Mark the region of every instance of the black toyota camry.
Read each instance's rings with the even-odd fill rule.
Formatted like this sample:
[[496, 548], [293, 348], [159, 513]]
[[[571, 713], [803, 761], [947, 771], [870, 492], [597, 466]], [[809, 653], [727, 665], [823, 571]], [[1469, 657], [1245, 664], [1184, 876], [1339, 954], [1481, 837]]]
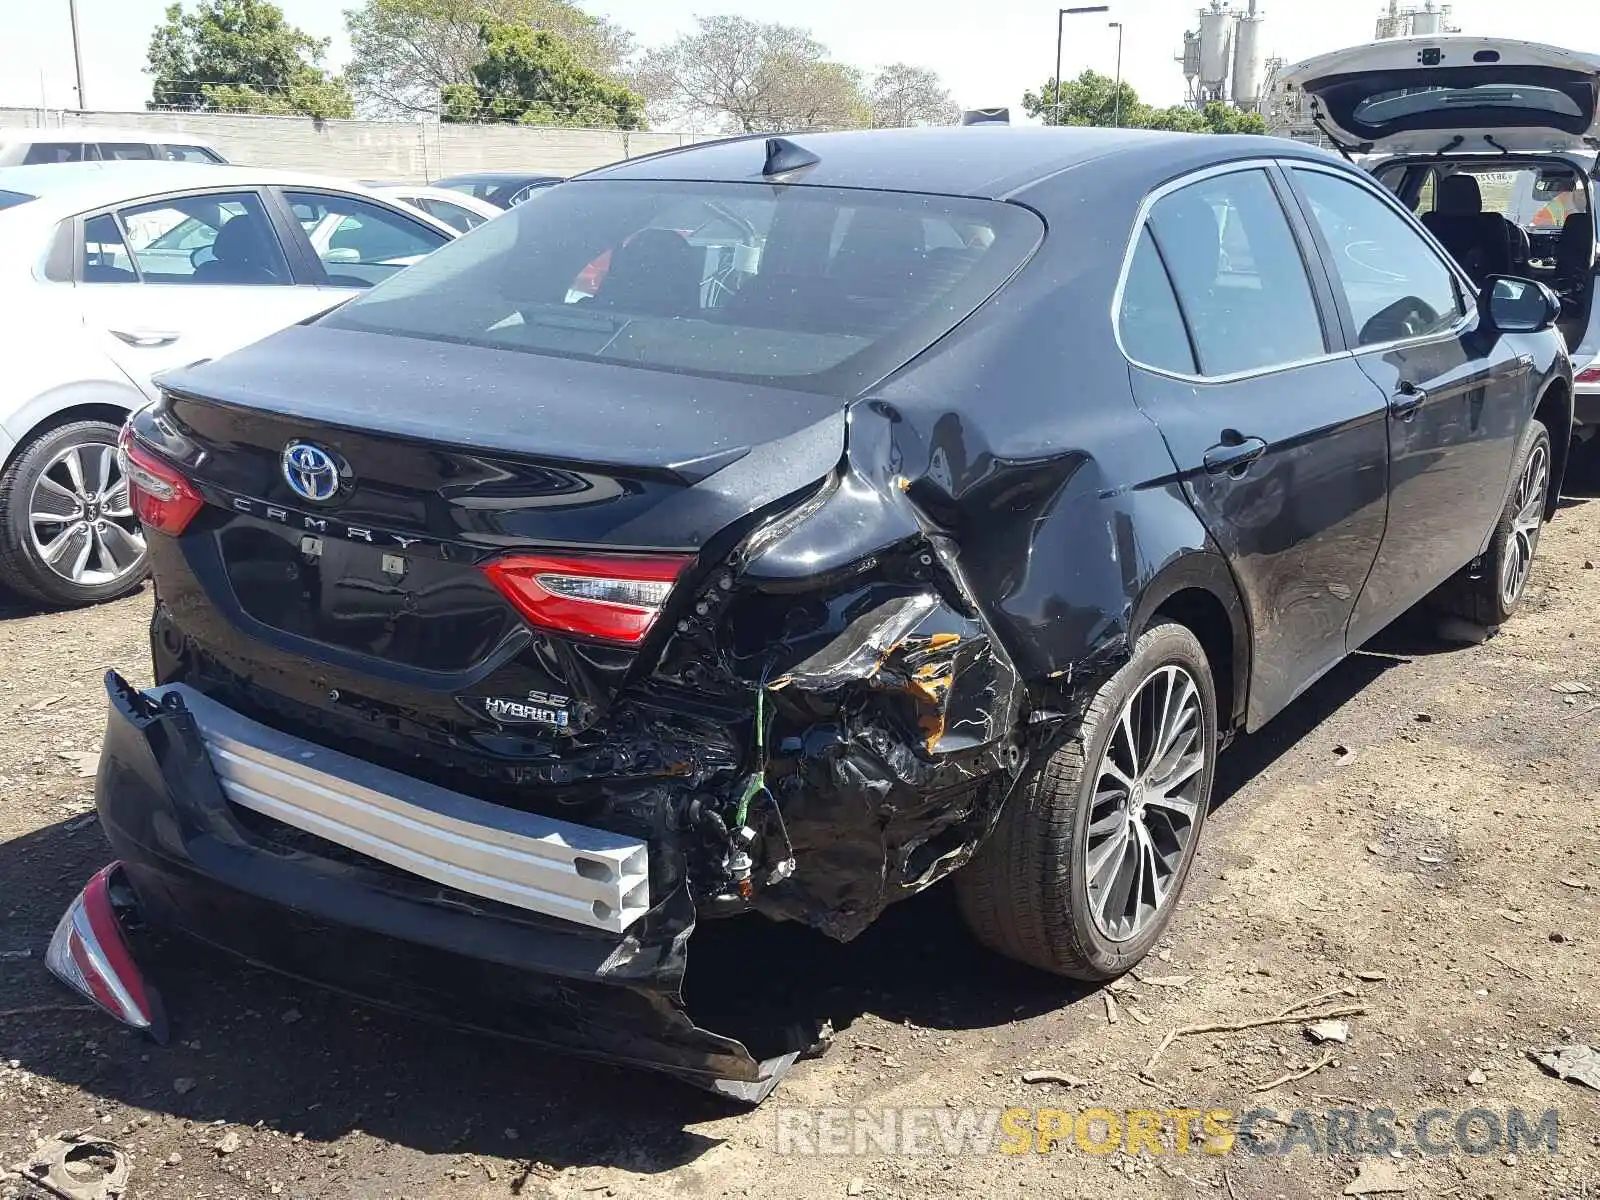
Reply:
[[1105, 981], [1139, 961], [1170, 921], [1203, 830], [1219, 748], [1268, 721], [1339, 660], [1414, 605], [1493, 627], [1517, 609], [1568, 455], [1572, 380], [1548, 288], [1508, 276], [1471, 282], [1405, 208], [1368, 175], [1312, 147], [1261, 138], [977, 127], [734, 139], [624, 163], [547, 190], [345, 306], [223, 359], [167, 375], [161, 401], [132, 418], [122, 445], [156, 576], [153, 690], [113, 677], [97, 804], [116, 857], [64, 919], [51, 962], [125, 1021], [160, 1023], [118, 920], [134, 915], [369, 999], [661, 1070], [755, 1100], [790, 1060], [696, 1026], [680, 995], [696, 923], [736, 914], [799, 922], [849, 940], [891, 904], [949, 875], [971, 932], [999, 952], [1060, 975]]

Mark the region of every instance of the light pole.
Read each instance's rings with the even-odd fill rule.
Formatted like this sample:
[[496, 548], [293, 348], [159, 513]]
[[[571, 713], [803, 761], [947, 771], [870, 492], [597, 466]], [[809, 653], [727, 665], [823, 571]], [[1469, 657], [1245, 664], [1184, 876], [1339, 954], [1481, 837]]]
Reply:
[[69, 13], [77, 88], [77, 106], [80, 111], [86, 111], [87, 107], [84, 94], [83, 76], [76, 0], [68, 0]]
[[1123, 33], [1123, 23], [1114, 21], [1108, 23], [1108, 27], [1116, 29], [1117, 33], [1117, 44], [1116, 67], [1114, 98], [1114, 126], [1120, 129], [1120, 112], [1121, 94], [1120, 90], [1122, 63]]
[[1061, 109], [1061, 74], [1064, 27], [1064, 16], [1069, 15], [1110, 12], [1109, 5], [1097, 5], [1062, 8], [1058, 8], [1058, 31], [1053, 109], [1056, 125], [1060, 125]]

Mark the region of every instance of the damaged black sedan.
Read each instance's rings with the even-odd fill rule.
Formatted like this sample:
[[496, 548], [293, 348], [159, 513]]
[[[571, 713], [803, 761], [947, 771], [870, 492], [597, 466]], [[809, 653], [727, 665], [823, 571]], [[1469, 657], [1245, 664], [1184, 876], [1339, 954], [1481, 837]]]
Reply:
[[733, 140], [628, 162], [548, 190], [353, 302], [226, 358], [166, 376], [162, 400], [132, 418], [122, 444], [157, 583], [152, 691], [113, 678], [97, 804], [117, 858], [64, 921], [52, 962], [127, 1021], [151, 1023], [115, 914], [122, 907], [255, 960], [372, 1000], [647, 1067], [757, 1100], [791, 1059], [698, 1027], [680, 997], [696, 923], [737, 914], [796, 921], [849, 940], [891, 904], [951, 874], [968, 924], [988, 946], [1049, 971], [1098, 981], [1137, 963], [1170, 921], [1206, 817], [1217, 753], [1236, 730], [1256, 728], [1381, 627], [1423, 601], [1491, 626], [1516, 609], [1567, 457], [1572, 381], [1546, 288], [1506, 277], [1475, 287], [1372, 179], [1314, 149], [1266, 139], [976, 127]]

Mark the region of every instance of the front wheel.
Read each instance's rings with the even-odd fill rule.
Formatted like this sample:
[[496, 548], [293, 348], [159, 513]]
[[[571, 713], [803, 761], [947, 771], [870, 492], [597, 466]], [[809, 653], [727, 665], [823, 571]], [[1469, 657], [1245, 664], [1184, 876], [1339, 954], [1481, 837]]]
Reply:
[[36, 436], [19, 450], [0, 477], [0, 565], [7, 583], [28, 599], [54, 606], [74, 606], [110, 600], [136, 590], [147, 572], [146, 544], [133, 512], [128, 486], [117, 457], [118, 427], [106, 421], [86, 420], [59, 425]]
[[1168, 925], [1189, 870], [1209, 806], [1218, 744], [1215, 689], [1205, 652], [1189, 628], [1163, 622], [1140, 636], [1131, 660], [1100, 689], [1087, 708], [1077, 731], [1010, 797], [994, 832], [956, 879], [957, 899], [967, 924], [979, 940], [995, 951], [1059, 975], [1099, 982], [1124, 973], [1148, 952]]
[[1516, 480], [1495, 529], [1490, 545], [1477, 571], [1464, 571], [1444, 586], [1438, 596], [1441, 606], [1456, 616], [1487, 628], [1505, 623], [1519, 607], [1525, 593], [1549, 503], [1552, 457], [1550, 437], [1543, 424], [1536, 420], [1530, 423]]

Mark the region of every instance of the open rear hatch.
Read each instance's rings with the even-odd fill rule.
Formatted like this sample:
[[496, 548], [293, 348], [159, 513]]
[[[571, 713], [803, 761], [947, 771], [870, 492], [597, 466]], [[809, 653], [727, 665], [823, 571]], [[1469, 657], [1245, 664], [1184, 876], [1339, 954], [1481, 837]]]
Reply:
[[1390, 39], [1328, 53], [1294, 65], [1283, 72], [1282, 80], [1312, 96], [1314, 118], [1327, 135], [1351, 151], [1389, 153], [1572, 151], [1597, 147], [1597, 94], [1600, 90], [1600, 55], [1530, 42], [1457, 35]]

